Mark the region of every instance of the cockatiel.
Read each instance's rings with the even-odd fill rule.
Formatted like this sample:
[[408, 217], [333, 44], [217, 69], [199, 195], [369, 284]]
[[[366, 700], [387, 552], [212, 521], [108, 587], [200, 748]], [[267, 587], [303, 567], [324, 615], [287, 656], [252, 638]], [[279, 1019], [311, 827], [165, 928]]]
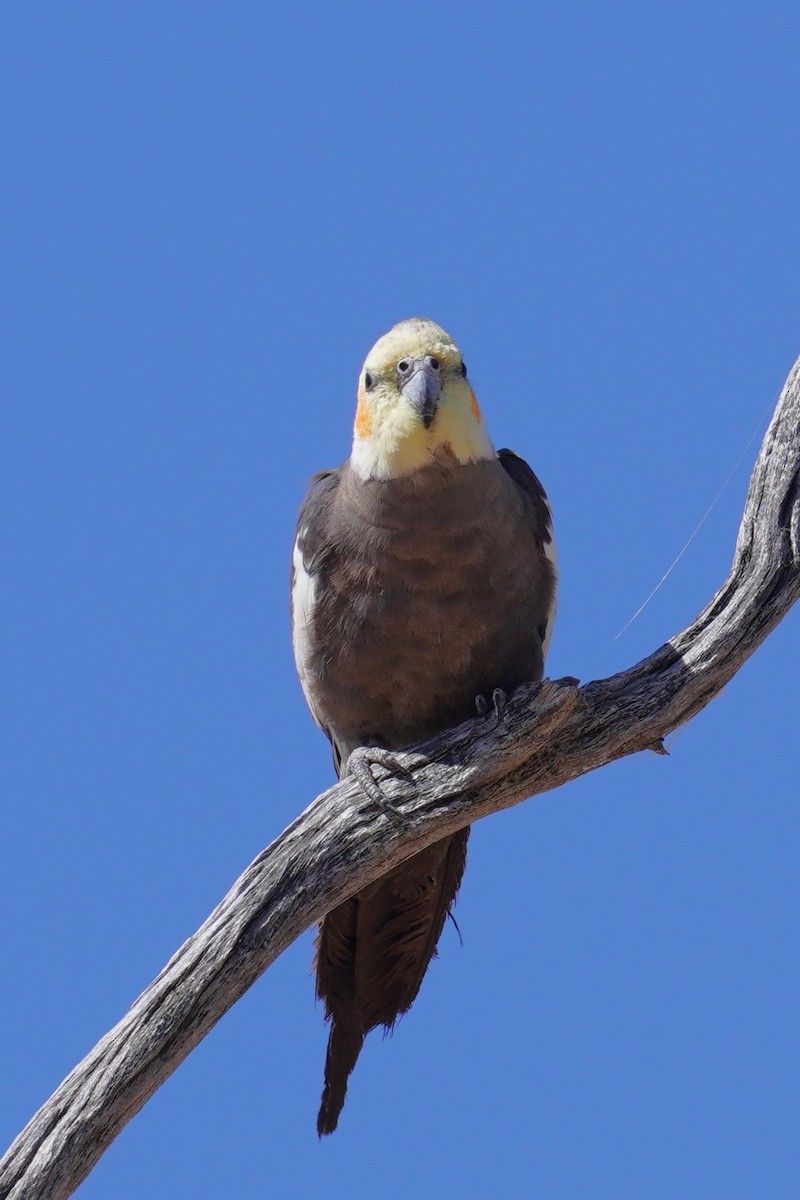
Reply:
[[[361, 777], [387, 751], [405, 748], [473, 717], [486, 698], [540, 678], [555, 612], [556, 571], [551, 516], [544, 490], [529, 466], [509, 450], [494, 451], [460, 351], [449, 335], [431, 320], [416, 318], [400, 322], [375, 344], [361, 369], [351, 457], [341, 468], [316, 475], [300, 511], [293, 560], [292, 610], [295, 659], [304, 693], [314, 719], [331, 741], [337, 774]], [[318, 1131], [324, 1135], [336, 1129], [350, 1075], [368, 1031], [382, 1024], [389, 1030], [415, 999], [464, 874], [468, 828], [422, 850], [327, 914], [320, 929], [316, 949], [317, 994], [324, 1002], [330, 1029]]]

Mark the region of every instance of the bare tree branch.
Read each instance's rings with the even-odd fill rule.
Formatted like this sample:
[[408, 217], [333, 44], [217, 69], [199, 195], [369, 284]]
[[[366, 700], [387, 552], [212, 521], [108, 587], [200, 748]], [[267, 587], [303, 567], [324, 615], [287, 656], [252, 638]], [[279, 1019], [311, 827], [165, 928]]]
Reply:
[[723, 586], [692, 625], [637, 665], [615, 676], [579, 687], [576, 680], [549, 681], [517, 691], [501, 717], [478, 718], [400, 757], [413, 771], [413, 784], [395, 779], [384, 784], [389, 797], [408, 815], [404, 822], [373, 807], [347, 779], [324, 793], [249, 866], [205, 923], [179, 950], [124, 1017], [76, 1067], [13, 1143], [0, 1165], [0, 1200], [61, 1200], [73, 1192], [117, 1134], [230, 1007], [289, 944], [332, 907], [412, 853], [464, 825], [564, 783], [622, 756], [648, 748], [663, 753], [662, 737], [690, 719], [716, 696], [800, 596], [800, 359], [788, 378], [753, 471], [731, 571]]

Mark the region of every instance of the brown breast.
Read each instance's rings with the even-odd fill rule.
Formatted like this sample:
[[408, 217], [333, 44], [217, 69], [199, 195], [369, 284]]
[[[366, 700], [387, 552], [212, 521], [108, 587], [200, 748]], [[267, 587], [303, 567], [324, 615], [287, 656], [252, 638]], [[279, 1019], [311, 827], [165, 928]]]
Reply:
[[488, 695], [497, 687], [507, 691], [542, 676], [542, 650], [538, 632], [553, 600], [553, 577], [528, 500], [496, 459], [464, 466], [437, 463], [408, 477], [389, 481], [361, 481], [345, 468], [325, 518], [333, 547], [319, 578], [310, 661], [315, 707], [345, 755], [355, 746], [375, 742], [395, 749], [433, 735], [474, 715], [476, 694]]

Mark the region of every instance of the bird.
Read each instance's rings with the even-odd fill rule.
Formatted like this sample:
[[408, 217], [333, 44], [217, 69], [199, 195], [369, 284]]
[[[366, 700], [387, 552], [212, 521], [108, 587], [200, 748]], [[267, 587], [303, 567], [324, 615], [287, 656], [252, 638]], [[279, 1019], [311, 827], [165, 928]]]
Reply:
[[[434, 320], [416, 317], [396, 323], [369, 351], [359, 376], [351, 455], [341, 467], [314, 475], [299, 513], [292, 562], [292, 637], [298, 675], [311, 715], [330, 740], [337, 776], [355, 775], [370, 796], [381, 791], [371, 772], [376, 762], [392, 767], [392, 752], [426, 740], [487, 710], [490, 698], [500, 705], [517, 686], [540, 680], [555, 617], [557, 572], [552, 516], [545, 490], [528, 464], [509, 449], [494, 450], [460, 348]], [[349, 1080], [367, 1033], [382, 1024], [388, 1032], [414, 1002], [458, 891], [466, 864], [468, 827], [431, 844], [334, 908], [324, 917], [315, 943], [316, 993], [324, 1005], [329, 1034], [317, 1129], [320, 1137], [336, 1130]]]

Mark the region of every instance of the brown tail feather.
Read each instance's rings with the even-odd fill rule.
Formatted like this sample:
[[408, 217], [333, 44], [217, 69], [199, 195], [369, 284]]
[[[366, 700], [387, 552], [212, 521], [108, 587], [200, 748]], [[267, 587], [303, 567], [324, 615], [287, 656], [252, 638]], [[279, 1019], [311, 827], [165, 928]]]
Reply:
[[336, 1129], [346, 1096], [348, 1078], [356, 1063], [364, 1040], [364, 1034], [351, 1025], [339, 1022], [334, 1019], [330, 1031], [326, 1059], [324, 1085], [317, 1122], [317, 1132], [320, 1137], [331, 1133]]
[[381, 1024], [389, 1028], [414, 1002], [464, 873], [469, 829], [465, 829], [417, 854], [325, 916], [317, 942], [317, 995], [325, 1001], [326, 1016], [332, 1023], [326, 1062], [324, 1091], [317, 1125], [320, 1134], [334, 1131], [344, 1102], [348, 1077], [354, 1066], [367, 1032]]

